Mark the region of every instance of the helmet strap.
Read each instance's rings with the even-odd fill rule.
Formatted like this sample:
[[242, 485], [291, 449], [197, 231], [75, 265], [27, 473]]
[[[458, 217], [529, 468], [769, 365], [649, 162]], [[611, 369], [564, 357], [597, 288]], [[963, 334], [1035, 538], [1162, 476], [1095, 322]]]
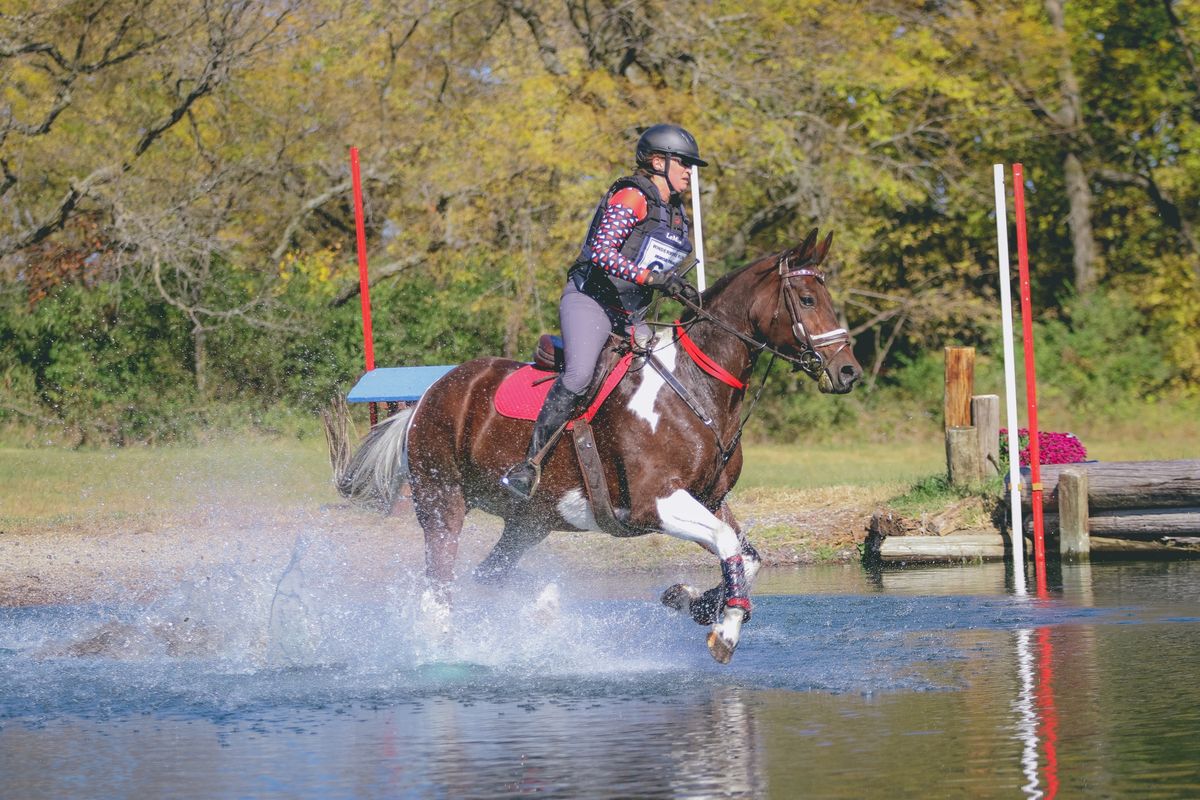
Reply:
[[[681, 193], [671, 180], [669, 173], [669, 168], [671, 160], [677, 157], [667, 153], [659, 153], [664, 159], [664, 168], [660, 171], [654, 169], [653, 164], [653, 154], [647, 164], [647, 171], [652, 175], [660, 175], [666, 180], [670, 197], [679, 197]], [[681, 159], [680, 164], [685, 164]]]

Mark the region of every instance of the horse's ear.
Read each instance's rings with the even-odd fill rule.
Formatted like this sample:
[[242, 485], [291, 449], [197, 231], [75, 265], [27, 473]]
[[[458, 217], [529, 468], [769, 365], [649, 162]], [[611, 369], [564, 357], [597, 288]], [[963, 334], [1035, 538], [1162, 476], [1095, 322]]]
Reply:
[[791, 262], [796, 265], [803, 265], [809, 260], [812, 254], [812, 249], [819, 231], [815, 227], [809, 233], [802, 244], [792, 250], [788, 255]]
[[830, 248], [834, 233], [830, 232], [823, 241], [821, 245], [818, 246], [815, 252], [813, 262], [814, 266], [819, 266], [824, 260]]

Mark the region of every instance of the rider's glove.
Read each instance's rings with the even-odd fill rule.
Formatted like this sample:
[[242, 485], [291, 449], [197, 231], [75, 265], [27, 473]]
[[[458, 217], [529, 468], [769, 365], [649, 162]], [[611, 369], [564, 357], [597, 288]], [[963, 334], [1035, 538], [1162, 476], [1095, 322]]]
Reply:
[[700, 295], [695, 287], [674, 271], [664, 272], [647, 271], [643, 280], [642, 284], [658, 290], [675, 299], [696, 305], [700, 305]]

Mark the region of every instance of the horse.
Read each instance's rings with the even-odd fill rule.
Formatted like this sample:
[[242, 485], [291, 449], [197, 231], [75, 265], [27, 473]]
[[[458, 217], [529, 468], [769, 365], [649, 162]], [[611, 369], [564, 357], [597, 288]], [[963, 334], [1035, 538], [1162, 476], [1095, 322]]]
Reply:
[[591, 423], [614, 518], [620, 519], [620, 530], [599, 524], [593, 497], [585, 491], [585, 476], [571, 444], [561, 440], [543, 461], [540, 486], [531, 500], [517, 499], [500, 485], [501, 474], [524, 456], [533, 423], [497, 414], [492, 401], [503, 379], [525, 364], [505, 358], [483, 357], [459, 365], [429, 387], [417, 404], [374, 426], [349, 462], [335, 469], [335, 483], [343, 496], [387, 510], [405, 479], [409, 482], [413, 509], [424, 535], [427, 586], [421, 608], [431, 613], [448, 614], [460, 532], [468, 509], [478, 508], [504, 519], [503, 531], [487, 558], [473, 571], [476, 580], [503, 582], [523, 554], [553, 531], [607, 530], [616, 536], [659, 532], [701, 545], [720, 560], [722, 583], [706, 592], [679, 583], [664, 592], [662, 602], [711, 627], [706, 641], [717, 662], [729, 663], [751, 611], [749, 591], [760, 565], [759, 555], [741, 530], [726, 500], [742, 469], [741, 429], [746, 386], [757, 360], [765, 351], [807, 373], [824, 393], [848, 394], [863, 372], [841, 327], [820, 266], [830, 248], [832, 233], [819, 244], [816, 228], [799, 245], [731, 271], [702, 293], [699, 305], [688, 304], [669, 337], [651, 343], [640, 364], [631, 369], [595, 413]]

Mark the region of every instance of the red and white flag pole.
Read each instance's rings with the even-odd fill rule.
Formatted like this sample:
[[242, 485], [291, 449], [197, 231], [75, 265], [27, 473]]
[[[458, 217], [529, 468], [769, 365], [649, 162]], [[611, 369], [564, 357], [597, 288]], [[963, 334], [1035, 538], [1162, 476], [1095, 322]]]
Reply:
[[1040, 449], [1036, 391], [1036, 373], [1032, 322], [1030, 276], [1028, 258], [1024, 188], [1023, 166], [1018, 163], [1012, 165], [1014, 187], [1014, 204], [1016, 220], [1025, 371], [1031, 482], [1031, 500], [1034, 534], [1034, 555], [1039, 593], [1046, 593], [1046, 565], [1042, 493], [1043, 489], [1040, 478]]
[[1021, 509], [1021, 485], [1019, 463], [1019, 445], [1016, 397], [1016, 383], [1013, 347], [1013, 333], [1008, 242], [1007, 209], [1004, 169], [1004, 164], [995, 164], [994, 171], [997, 239], [1000, 275], [1006, 397], [1006, 407], [1009, 461], [1009, 487], [1011, 507], [1010, 513], [1011, 519], [1010, 532], [1014, 571], [1014, 588], [1018, 594], [1025, 594], [1024, 550]]

